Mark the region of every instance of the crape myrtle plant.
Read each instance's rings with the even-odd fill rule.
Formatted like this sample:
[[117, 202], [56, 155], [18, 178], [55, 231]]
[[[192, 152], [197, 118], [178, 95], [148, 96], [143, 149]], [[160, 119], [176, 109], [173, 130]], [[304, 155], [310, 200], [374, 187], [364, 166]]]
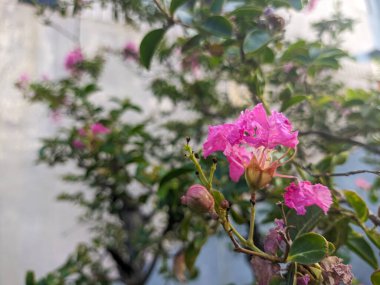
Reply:
[[[377, 90], [349, 89], [333, 78], [343, 61], [351, 58], [340, 47], [340, 35], [353, 27], [353, 21], [344, 17], [338, 9], [332, 16], [312, 25], [317, 33], [309, 39], [288, 40], [285, 36], [287, 23], [293, 13], [304, 13], [306, 18], [318, 1], [294, 0], [198, 1], [172, 0], [136, 1], [104, 0], [100, 1], [59, 1], [53, 12], [41, 8], [39, 12], [54, 29], [48, 13], [77, 14], [97, 3], [112, 7], [116, 20], [140, 27], [142, 22], [151, 26], [136, 49], [130, 42], [120, 53], [128, 66], [132, 59], [151, 77], [150, 87], [156, 99], [170, 101], [173, 107], [158, 118], [149, 118], [141, 124], [131, 124], [125, 112], [140, 109], [128, 100], [112, 100], [109, 108], [95, 104], [89, 97], [100, 88], [97, 82], [103, 63], [102, 57], [88, 58], [78, 48], [68, 55], [65, 65], [71, 76], [57, 81], [30, 82], [24, 75], [17, 84], [31, 101], [43, 102], [53, 111], [71, 120], [54, 138], [46, 139], [40, 153], [40, 161], [53, 165], [75, 161], [79, 172], [66, 176], [66, 180], [84, 182], [90, 189], [74, 194], [62, 194], [61, 198], [77, 203], [86, 210], [83, 218], [93, 226], [94, 238], [91, 244], [80, 246], [64, 265], [41, 280], [36, 280], [31, 272], [27, 276], [27, 284], [110, 284], [115, 278], [126, 284], [144, 284], [160, 258], [160, 272], [167, 278], [175, 277], [180, 281], [197, 276], [196, 258], [210, 235], [223, 232], [229, 237], [233, 249], [247, 256], [257, 284], [351, 284], [353, 279], [349, 262], [350, 252], [354, 253], [373, 268], [372, 283], [378, 285], [379, 213], [372, 213], [362, 198], [351, 189], [339, 189], [334, 178], [369, 173], [377, 177], [372, 185], [362, 180], [360, 185], [368, 190], [368, 198], [375, 204], [380, 183], [378, 166], [380, 150], [379, 107], [380, 96]], [[336, 172], [334, 168], [344, 163], [352, 152], [359, 148], [365, 151], [368, 169], [353, 169], [348, 172]], [[168, 114], [179, 109], [192, 112], [184, 120], [172, 119]], [[161, 132], [159, 136], [146, 130], [150, 126]], [[187, 135], [190, 139], [182, 152], [183, 140]], [[168, 265], [168, 259], [173, 260], [173, 267]], [[184, 153], [196, 169], [184, 157]]]

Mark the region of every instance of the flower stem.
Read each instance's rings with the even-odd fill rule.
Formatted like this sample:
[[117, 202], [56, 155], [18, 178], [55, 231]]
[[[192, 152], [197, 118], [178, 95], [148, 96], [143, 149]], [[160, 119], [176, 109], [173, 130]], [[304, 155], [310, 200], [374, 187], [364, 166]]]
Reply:
[[186, 152], [187, 150], [189, 159], [193, 162], [197, 170], [201, 183], [210, 191], [211, 191], [211, 186], [209, 182], [204, 173], [200, 164], [199, 163], [198, 159], [196, 158], [194, 153], [190, 145], [186, 144], [185, 146], [185, 150]]
[[253, 245], [254, 243], [254, 232], [255, 214], [255, 207], [256, 199], [254, 191], [252, 194], [251, 192], [251, 198], [250, 203], [251, 201], [250, 210], [250, 226], [249, 230], [248, 243]]

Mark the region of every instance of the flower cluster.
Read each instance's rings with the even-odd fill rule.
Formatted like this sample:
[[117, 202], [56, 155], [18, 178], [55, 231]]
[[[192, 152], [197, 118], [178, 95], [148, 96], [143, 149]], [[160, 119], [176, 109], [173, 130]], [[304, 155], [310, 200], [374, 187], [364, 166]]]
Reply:
[[[242, 112], [238, 119], [233, 122], [209, 127], [208, 136], [206, 141], [203, 145], [203, 153], [204, 158], [217, 151], [222, 151], [229, 163], [229, 170], [230, 176], [233, 181], [237, 182], [244, 173], [247, 182], [253, 191], [264, 187], [271, 182], [272, 178], [276, 176], [280, 177], [291, 178], [291, 177], [278, 174], [276, 171], [278, 167], [286, 163], [282, 161], [287, 155], [291, 149], [295, 149], [298, 143], [298, 132], [293, 130], [292, 123], [281, 113], [275, 111], [268, 116], [265, 109], [262, 104], [258, 104], [253, 109]], [[332, 203], [332, 199], [330, 191], [328, 188], [320, 184], [313, 185], [307, 181], [298, 181], [298, 184], [293, 183], [287, 188], [284, 197], [287, 206], [296, 210], [297, 214], [302, 215], [306, 213], [306, 206], [316, 205], [321, 208], [326, 214]], [[279, 146], [287, 148], [281, 157], [274, 158]]]
[[230, 176], [233, 181], [238, 181], [250, 164], [262, 170], [267, 170], [268, 174], [273, 177], [275, 169], [281, 165], [280, 160], [272, 161], [272, 156], [277, 146], [282, 146], [294, 149], [298, 143], [298, 132], [293, 130], [292, 124], [282, 113], [274, 112], [268, 116], [262, 104], [259, 104], [251, 110], [247, 110], [241, 114], [235, 122], [219, 125], [209, 127], [208, 137], [203, 146], [203, 153], [205, 158], [215, 151], [222, 151], [229, 161], [230, 169]]
[[79, 71], [78, 66], [84, 61], [84, 57], [82, 52], [80, 48], [77, 48], [72, 51], [68, 53], [65, 59], [65, 66], [66, 70], [67, 70], [73, 74], [77, 74]]
[[75, 139], [72, 143], [73, 147], [77, 149], [82, 149], [86, 147], [86, 142], [88, 141], [92, 141], [98, 139], [98, 135], [106, 134], [110, 133], [110, 129], [104, 126], [103, 124], [99, 123], [95, 123], [90, 126], [90, 128], [81, 128], [77, 131], [80, 138]]

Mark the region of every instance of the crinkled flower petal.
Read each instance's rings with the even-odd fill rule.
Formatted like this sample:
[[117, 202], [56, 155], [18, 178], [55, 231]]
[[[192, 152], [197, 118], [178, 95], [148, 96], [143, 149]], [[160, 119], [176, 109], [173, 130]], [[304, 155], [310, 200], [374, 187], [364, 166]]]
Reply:
[[268, 117], [262, 104], [258, 104], [251, 110], [247, 110], [241, 114], [236, 123], [245, 135], [245, 141], [255, 147], [259, 147], [261, 146], [272, 149], [279, 145], [282, 145], [286, 147], [295, 148], [298, 143], [298, 132], [293, 132], [293, 127], [289, 120], [281, 113], [274, 111], [271, 116]]
[[300, 181], [298, 184], [292, 183], [285, 189], [286, 191], [284, 195], [285, 205], [291, 208], [295, 209], [298, 215], [303, 215], [307, 212], [305, 207], [315, 205], [322, 209], [322, 210], [326, 215], [332, 203], [332, 198], [330, 190], [326, 186], [319, 184], [312, 185], [309, 181]]
[[70, 71], [74, 71], [76, 68], [76, 66], [84, 60], [84, 57], [80, 48], [77, 48], [69, 53], [66, 57], [65, 60], [65, 68]]
[[240, 130], [236, 125], [232, 124], [221, 124], [223, 125], [209, 126], [207, 141], [203, 145], [203, 153], [204, 157], [208, 156], [212, 153], [218, 151], [224, 151], [229, 144], [232, 145], [239, 143], [242, 137], [242, 134]]

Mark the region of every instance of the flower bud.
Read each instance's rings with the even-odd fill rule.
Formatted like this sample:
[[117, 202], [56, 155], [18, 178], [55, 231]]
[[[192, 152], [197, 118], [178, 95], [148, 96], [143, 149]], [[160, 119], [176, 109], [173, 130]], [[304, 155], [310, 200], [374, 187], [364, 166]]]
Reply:
[[197, 184], [190, 186], [189, 188], [184, 196], [181, 197], [181, 203], [188, 206], [190, 209], [195, 211], [199, 213], [213, 212], [214, 204], [214, 199], [213, 197], [204, 186]]
[[271, 182], [277, 167], [276, 163], [270, 164], [269, 166], [265, 162], [264, 166], [260, 166], [259, 162], [257, 161], [256, 157], [253, 157], [245, 171], [245, 177], [248, 184], [251, 190], [258, 190], [264, 187]]

